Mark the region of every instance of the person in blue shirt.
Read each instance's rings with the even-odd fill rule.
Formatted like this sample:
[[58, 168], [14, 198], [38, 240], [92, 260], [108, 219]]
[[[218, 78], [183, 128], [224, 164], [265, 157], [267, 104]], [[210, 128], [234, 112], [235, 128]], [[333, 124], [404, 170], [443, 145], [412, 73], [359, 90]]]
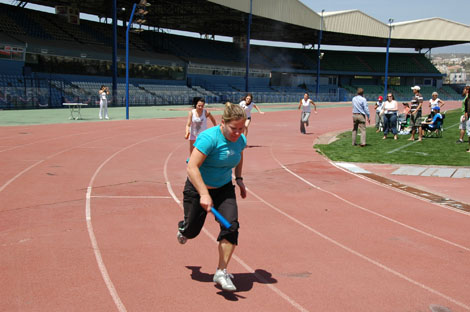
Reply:
[[363, 88], [357, 88], [357, 94], [352, 100], [353, 111], [352, 109], [353, 117], [352, 144], [354, 146], [358, 144], [356, 144], [357, 130], [359, 129], [361, 133], [361, 141], [360, 146], [362, 147], [366, 146], [366, 119], [370, 125], [370, 115], [367, 100], [363, 97], [364, 92]]
[[238, 210], [235, 193], [235, 188], [232, 182], [232, 171], [234, 171], [235, 181], [239, 188], [241, 197], [246, 198], [246, 189], [242, 178], [243, 156], [243, 151], [246, 146], [246, 138], [243, 133], [245, 129], [246, 113], [241, 106], [226, 102], [220, 126], [212, 127], [200, 133], [195, 142], [187, 167], [188, 178], [185, 184], [183, 194], [184, 219], [178, 223], [177, 239], [180, 244], [186, 243], [187, 239], [195, 238], [200, 232], [204, 224], [207, 213], [214, 207], [231, 225], [228, 230], [220, 224], [220, 231], [217, 239], [219, 243], [218, 250], [219, 255], [218, 266], [213, 281], [221, 286], [225, 290], [235, 292], [236, 288], [231, 280], [233, 276], [227, 272], [227, 267], [238, 241]]
[[432, 110], [432, 114], [430, 116], [426, 121], [421, 123], [422, 124], [421, 131], [422, 131], [421, 136], [423, 136], [426, 130], [434, 130], [438, 129], [438, 128], [442, 122], [443, 117], [440, 113], [440, 108], [439, 106], [435, 106]]

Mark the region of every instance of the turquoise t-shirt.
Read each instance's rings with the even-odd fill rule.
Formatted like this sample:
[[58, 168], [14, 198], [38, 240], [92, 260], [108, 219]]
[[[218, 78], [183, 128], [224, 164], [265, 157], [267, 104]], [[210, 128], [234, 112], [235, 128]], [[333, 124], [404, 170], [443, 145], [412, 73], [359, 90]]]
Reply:
[[232, 180], [232, 169], [237, 166], [241, 159], [241, 153], [246, 146], [246, 137], [242, 134], [236, 142], [232, 142], [226, 139], [219, 126], [215, 126], [206, 130], [199, 134], [193, 146], [207, 157], [199, 169], [205, 184], [212, 187], [220, 187], [228, 183]]

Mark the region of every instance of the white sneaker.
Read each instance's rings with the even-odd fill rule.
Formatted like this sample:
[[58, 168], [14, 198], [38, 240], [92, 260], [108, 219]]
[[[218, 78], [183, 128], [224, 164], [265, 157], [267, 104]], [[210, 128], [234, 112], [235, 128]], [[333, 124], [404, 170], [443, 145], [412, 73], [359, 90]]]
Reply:
[[98, 118], [101, 120], [104, 118], [100, 117]]
[[109, 117], [106, 116], [105, 119], [108, 120], [109, 120]]
[[177, 239], [180, 244], [185, 244], [187, 242], [187, 238], [178, 230], [177, 235]]
[[236, 287], [234, 285], [231, 280], [231, 278], [234, 278], [232, 274], [229, 274], [224, 268], [223, 270], [217, 269], [215, 275], [214, 273], [213, 281], [221, 286], [223, 290], [230, 291], [236, 291]]

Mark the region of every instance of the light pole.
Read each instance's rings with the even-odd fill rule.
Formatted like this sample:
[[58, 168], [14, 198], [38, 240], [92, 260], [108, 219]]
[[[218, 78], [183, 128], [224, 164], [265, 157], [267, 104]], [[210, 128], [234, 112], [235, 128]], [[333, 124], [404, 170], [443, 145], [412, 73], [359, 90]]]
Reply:
[[322, 37], [323, 25], [323, 14], [325, 10], [323, 9], [321, 12], [321, 24], [319, 36], [317, 54], [317, 71], [316, 90], [316, 95], [317, 99], [316, 100], [318, 101], [319, 86], [320, 82], [319, 80], [320, 78], [320, 65], [321, 55], [320, 50]]
[[126, 33], [126, 118], [128, 121], [129, 117], [129, 32], [132, 25], [132, 22], [135, 11], [137, 4], [135, 3], [134, 2], [130, 18], [127, 26]]
[[[133, 23], [133, 19], [135, 10], [138, 4], [134, 3], [127, 27], [126, 32], [126, 119], [129, 120], [129, 32]], [[137, 15], [138, 17], [137, 23], [140, 25], [146, 22], [145, 17], [147, 13], [147, 7], [151, 5], [146, 0], [140, 0], [139, 5], [139, 10]]]
[[388, 20], [389, 24], [389, 34], [387, 43], [386, 54], [385, 72], [384, 87], [384, 99], [388, 99], [387, 98], [388, 89], [387, 91], [388, 78], [388, 74], [389, 56], [389, 50], [391, 39], [392, 24], [394, 20], [391, 18]]
[[246, 65], [245, 84], [245, 92], [249, 92], [249, 78], [250, 58], [250, 38], [251, 34], [252, 14], [252, 1], [254, 0], [250, 0], [250, 12], [248, 20], [247, 33], [247, 38], [246, 57]]

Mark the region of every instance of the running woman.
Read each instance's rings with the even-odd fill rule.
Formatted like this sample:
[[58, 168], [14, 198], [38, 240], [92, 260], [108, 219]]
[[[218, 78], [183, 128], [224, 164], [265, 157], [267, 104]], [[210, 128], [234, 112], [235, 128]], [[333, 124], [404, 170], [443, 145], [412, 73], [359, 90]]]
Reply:
[[260, 114], [264, 114], [265, 113], [261, 111], [257, 105], [252, 102], [253, 97], [251, 93], [247, 93], [242, 99], [242, 100], [239, 104], [245, 111], [247, 118], [245, 124], [245, 130], [244, 134], [246, 138], [248, 134], [248, 128], [251, 122], [251, 111], [253, 107], [257, 109]]
[[185, 184], [183, 194], [184, 219], [178, 223], [177, 239], [180, 244], [186, 243], [188, 239], [195, 238], [200, 232], [204, 224], [206, 216], [212, 206], [232, 225], [228, 230], [220, 224], [220, 231], [217, 239], [218, 243], [218, 266], [213, 278], [214, 282], [220, 285], [225, 290], [235, 292], [236, 288], [232, 281], [233, 276], [226, 271], [235, 248], [238, 243], [238, 211], [235, 193], [235, 188], [232, 182], [232, 173], [234, 174], [236, 183], [240, 189], [241, 198], [246, 198], [246, 189], [242, 178], [243, 156], [243, 151], [246, 146], [246, 137], [242, 134], [245, 128], [246, 114], [240, 106], [226, 102], [220, 126], [210, 128], [202, 132], [196, 140], [187, 168], [188, 177]]
[[188, 113], [188, 117], [185, 134], [185, 139], [189, 139], [190, 147], [190, 155], [192, 152], [194, 147], [194, 143], [198, 135], [203, 131], [207, 129], [207, 118], [209, 118], [214, 126], [217, 125], [216, 121], [212, 114], [204, 108], [205, 104], [204, 98], [198, 97], [193, 98], [193, 109]]
[[310, 105], [313, 105], [315, 114], [317, 114], [317, 110], [316, 105], [309, 97], [309, 95], [306, 91], [302, 100], [301, 98], [298, 108], [298, 109], [302, 108], [301, 118], [300, 123], [300, 132], [304, 134], [306, 133], [306, 131], [305, 127], [309, 125], [309, 118], [311, 113], [311, 109]]

